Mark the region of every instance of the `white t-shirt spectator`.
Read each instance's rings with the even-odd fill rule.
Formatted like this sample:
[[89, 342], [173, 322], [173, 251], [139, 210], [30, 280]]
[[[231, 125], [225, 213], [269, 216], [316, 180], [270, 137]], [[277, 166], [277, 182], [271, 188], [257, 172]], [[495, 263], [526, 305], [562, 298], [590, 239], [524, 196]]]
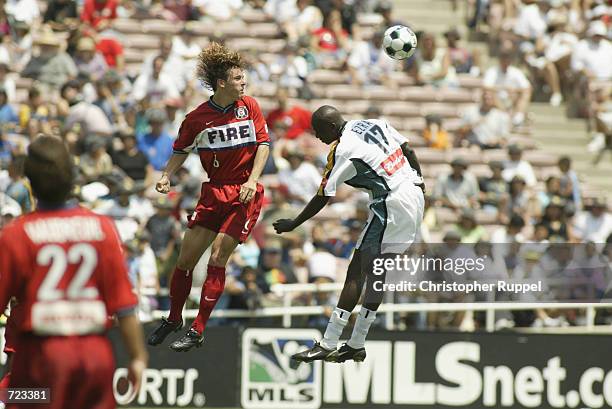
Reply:
[[543, 41], [545, 48], [544, 54], [547, 60], [550, 61], [555, 62], [564, 57], [571, 54], [578, 41], [578, 40], [575, 34], [566, 32], [558, 32], [550, 36], [545, 36]]
[[474, 134], [480, 143], [485, 144], [495, 144], [502, 138], [506, 138], [510, 130], [510, 117], [506, 112], [493, 108], [483, 115], [479, 106], [470, 106], [465, 111], [462, 118], [463, 124], [471, 127]]
[[97, 106], [85, 101], [82, 101], [71, 107], [64, 125], [65, 129], [71, 129], [76, 123], [80, 123], [81, 125], [87, 133], [92, 134], [111, 135], [113, 132], [113, 128], [106, 115], [102, 109]]
[[[192, 73], [189, 70], [190, 66], [177, 54], [174, 54], [174, 49], [165, 60], [161, 72], [166, 76], [173, 80], [176, 89], [180, 91], [184, 89], [190, 77], [185, 76]], [[140, 75], [150, 75], [153, 71], [153, 60], [160, 54], [156, 52], [148, 55], [142, 64], [141, 68]]]
[[180, 95], [175, 83], [171, 77], [163, 72], [162, 72], [156, 80], [153, 76], [148, 74], [143, 74], [139, 76], [133, 86], [132, 97], [134, 101], [139, 101], [147, 97], [149, 97], [151, 103], [155, 104], [159, 103], [168, 98], [178, 98]]
[[576, 217], [574, 223], [574, 232], [577, 237], [583, 241], [591, 241], [597, 243], [605, 243], [607, 238], [612, 232], [612, 216], [609, 212], [603, 213], [598, 219], [590, 212], [586, 211], [584, 212], [580, 212]]
[[7, 0], [5, 6], [5, 12], [9, 15], [13, 16], [15, 20], [24, 22], [28, 24], [28, 25], [32, 25], [35, 20], [40, 17], [40, 11], [38, 3], [36, 0]]
[[541, 36], [545, 33], [547, 28], [546, 15], [540, 12], [540, 10], [537, 4], [530, 4], [522, 7], [516, 20], [514, 28], [515, 34], [531, 39], [535, 39]]
[[347, 64], [358, 72], [362, 81], [366, 83], [370, 80], [379, 81], [382, 76], [390, 74], [395, 69], [395, 60], [391, 59], [383, 50], [373, 46], [372, 42], [362, 41], [353, 42], [353, 46], [347, 61]]
[[612, 79], [612, 44], [608, 41], [604, 39], [600, 40], [598, 44], [585, 38], [577, 44], [573, 52], [571, 63], [572, 70], [576, 71], [580, 71], [585, 69], [593, 74], [597, 79], [604, 80]]
[[303, 203], [307, 203], [316, 193], [321, 181], [321, 175], [315, 166], [308, 162], [302, 162], [298, 168], [294, 170], [290, 168], [280, 170], [278, 176], [279, 182], [287, 186], [289, 193], [296, 196], [300, 197]]
[[298, 11], [295, 0], [267, 0], [265, 4], [263, 9], [266, 14], [271, 17], [278, 23], [283, 23], [293, 19], [298, 15]]
[[10, 103], [15, 103], [16, 93], [16, 84], [13, 78], [7, 76], [4, 80], [5, 81], [0, 81], [0, 88], [4, 88], [6, 92], [9, 104]]
[[516, 89], [525, 89], [530, 87], [529, 81], [521, 70], [513, 66], [509, 66], [504, 73], [499, 66], [495, 66], [488, 69], [485, 74], [483, 81], [483, 85], [486, 87], [496, 87]]
[[527, 186], [532, 187], [536, 185], [537, 181], [534, 171], [530, 163], [525, 160], [518, 161], [506, 161], [504, 164], [504, 169], [502, 172], [502, 176], [508, 183], [516, 176], [520, 176], [526, 182]]
[[243, 4], [242, 0], [194, 0], [192, 4], [196, 7], [203, 9], [206, 15], [211, 17], [214, 19], [223, 21], [231, 19], [242, 6]]

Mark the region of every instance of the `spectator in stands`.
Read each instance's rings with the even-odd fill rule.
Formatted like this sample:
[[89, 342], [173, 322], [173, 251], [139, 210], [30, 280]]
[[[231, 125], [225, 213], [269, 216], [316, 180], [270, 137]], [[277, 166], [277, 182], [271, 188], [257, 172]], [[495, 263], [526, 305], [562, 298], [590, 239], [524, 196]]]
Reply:
[[[525, 226], [525, 221], [522, 215], [517, 213], [512, 213], [506, 222], [504, 227], [495, 230], [491, 236], [491, 243], [507, 244], [515, 242], [521, 243], [525, 241], [525, 238], [522, 232]], [[500, 251], [505, 254], [504, 246], [494, 246], [494, 253]]]
[[491, 176], [483, 179], [480, 183], [480, 202], [483, 210], [493, 213], [498, 214], [502, 201], [508, 198], [509, 186], [502, 176], [503, 163], [499, 161], [492, 161], [488, 163], [491, 170]]
[[19, 119], [12, 106], [8, 101], [8, 96], [6, 90], [0, 86], [0, 123], [3, 128], [10, 128], [14, 127], [19, 123]]
[[[429, 147], [441, 150], [446, 150], [450, 148], [450, 138], [447, 131], [444, 129], [443, 125], [442, 116], [435, 114], [430, 114], [425, 116], [426, 124], [425, 122], [425, 127], [422, 132], [422, 135]], [[368, 116], [374, 118], [379, 116]]]
[[459, 42], [461, 38], [460, 34], [456, 27], [444, 33], [447, 43], [447, 48], [450, 60], [450, 64], [454, 67], [456, 73], [470, 73], [474, 75], [478, 75], [480, 71], [476, 59], [476, 55], [465, 47], [460, 44]]
[[298, 46], [291, 44], [286, 44], [281, 53], [271, 65], [270, 67], [270, 71], [273, 77], [278, 79], [278, 83], [282, 87], [292, 88], [300, 90], [304, 87], [307, 75], [309, 71], [308, 64], [304, 57], [298, 54]]
[[90, 37], [84, 37], [79, 40], [74, 58], [75, 63], [79, 72], [88, 73], [92, 80], [96, 81], [102, 77], [108, 69], [108, 67], [104, 58], [101, 54], [97, 52], [95, 41]]
[[110, 123], [115, 124], [118, 129], [125, 128], [127, 124], [119, 98], [113, 94], [109, 81], [109, 77], [105, 75], [104, 77], [95, 82], [97, 100], [94, 101], [94, 104], [102, 109], [110, 122]]
[[609, 84], [603, 84], [600, 88], [594, 91], [593, 100], [591, 104], [590, 117], [591, 127], [594, 131], [593, 139], [588, 148], [590, 151], [597, 152], [596, 156], [592, 162], [596, 165], [599, 163], [607, 151], [612, 152], [612, 86]]
[[390, 73], [395, 69], [395, 61], [388, 56], [381, 48], [383, 36], [383, 32], [375, 33], [369, 41], [362, 40], [361, 33], [357, 31], [353, 35], [354, 41], [347, 62], [347, 68], [351, 77], [351, 83], [358, 85], [381, 84], [390, 85]]
[[5, 42], [4, 38], [9, 36], [9, 34], [0, 31], [0, 64], [4, 64], [7, 65], [12, 62], [11, 61], [11, 57], [8, 46], [8, 42]]
[[10, 53], [10, 60], [6, 62], [9, 63], [12, 69], [18, 72], [21, 72], [31, 59], [33, 42], [33, 37], [30, 32], [30, 26], [26, 23], [22, 21], [17, 21], [10, 25], [13, 31], [13, 36], [3, 36], [3, 43], [7, 45]]
[[47, 4], [47, 8], [44, 15], [43, 20], [44, 23], [49, 25], [54, 31], [67, 31], [71, 28], [75, 27], [78, 23], [79, 16], [78, 16], [76, 0], [50, 0]]
[[560, 178], [560, 191], [561, 195], [565, 200], [573, 202], [573, 205], [576, 210], [581, 210], [581, 195], [580, 182], [575, 171], [571, 169], [571, 159], [567, 156], [562, 156], [558, 162], [558, 166], [561, 173]]
[[577, 214], [574, 221], [574, 230], [576, 238], [584, 242], [591, 241], [595, 243], [604, 243], [608, 237], [612, 234], [612, 214], [608, 212], [605, 200], [599, 198], [595, 198], [586, 206], [586, 210]]
[[96, 50], [103, 56], [106, 63], [109, 68], [112, 68], [121, 73], [124, 71], [125, 65], [125, 60], [123, 47], [120, 36], [113, 30], [109, 29], [101, 32], [95, 37], [96, 43]]
[[607, 38], [607, 29], [605, 24], [601, 21], [595, 21], [590, 24], [586, 34], [586, 38], [578, 42], [573, 52], [572, 57], [571, 66], [572, 70], [589, 80], [608, 80], [612, 79], [612, 64], [601, 63], [612, 60], [612, 45]]
[[283, 249], [282, 244], [277, 241], [267, 240], [265, 246], [262, 250], [260, 265], [260, 271], [262, 272], [267, 284], [270, 286], [277, 284], [293, 283], [297, 282], [296, 278], [290, 266], [282, 261]]
[[508, 196], [500, 201], [500, 211], [499, 218], [502, 223], [506, 223], [509, 216], [514, 213], [523, 215], [524, 219], [530, 221], [534, 213], [532, 210], [531, 203], [532, 198], [529, 191], [526, 187], [526, 182], [521, 176], [515, 175], [509, 183], [509, 189]]
[[470, 106], [463, 112], [462, 121], [462, 127], [457, 131], [459, 142], [466, 141], [470, 144], [478, 145], [482, 149], [497, 149], [502, 148], [505, 144], [510, 132], [510, 118], [508, 114], [496, 107], [494, 91], [488, 90], [484, 90], [482, 94], [480, 107]]
[[505, 180], [509, 182], [516, 176], [520, 176], [530, 188], [534, 187], [536, 185], [537, 181], [534, 171], [530, 163], [522, 158], [523, 151], [521, 147], [515, 144], [513, 144], [508, 147], [509, 160], [505, 161], [504, 164], [503, 176]]
[[524, 5], [520, 9], [513, 28], [514, 33], [521, 42], [535, 42], [536, 40], [544, 35], [547, 29], [547, 13], [550, 8], [548, 0], [523, 0]]
[[458, 223], [453, 227], [460, 237], [461, 243], [466, 243], [473, 244], [482, 240], [486, 233], [483, 227], [477, 223], [473, 209], [463, 209], [460, 215]]
[[286, 155], [289, 167], [285, 169], [281, 169], [278, 174], [278, 179], [280, 183], [286, 186], [288, 193], [288, 198], [292, 203], [300, 205], [307, 204], [316, 193], [321, 181], [321, 175], [317, 169], [312, 163], [305, 161], [303, 152], [295, 145], [289, 145], [287, 151]]
[[40, 54], [29, 61], [21, 73], [21, 76], [36, 79], [49, 90], [57, 90], [67, 81], [75, 77], [78, 73], [76, 65], [70, 56], [66, 53], [60, 50], [61, 42], [59, 38], [50, 31], [46, 31], [35, 39], [34, 44], [40, 46]]
[[303, 36], [322, 27], [323, 23], [323, 16], [320, 9], [313, 5], [312, 4], [312, 0], [296, 0], [297, 15], [283, 25], [283, 30], [287, 35], [288, 41], [295, 44], [301, 36]]
[[565, 209], [565, 203], [559, 196], [554, 196], [545, 209], [540, 223], [548, 229], [548, 236], [551, 242], [573, 242], [574, 240], [571, 226], [567, 220], [568, 218]]
[[154, 202], [155, 214], [151, 216], [145, 225], [145, 231], [149, 234], [150, 240], [150, 245], [155, 255], [157, 261], [158, 271], [170, 258], [175, 249], [176, 244], [180, 237], [180, 233], [177, 220], [170, 216], [174, 205], [167, 197], [160, 197]]
[[4, 9], [7, 15], [12, 18], [13, 21], [19, 21], [31, 26], [40, 16], [40, 10], [38, 2], [35, 0], [5, 0]]
[[209, 17], [215, 21], [227, 21], [233, 18], [243, 6], [243, 0], [192, 0], [192, 4], [202, 17]]
[[397, 25], [401, 25], [408, 26], [405, 22], [395, 19], [393, 15], [393, 3], [389, 0], [379, 0], [373, 12], [380, 14], [383, 20], [380, 26], [380, 28], [385, 30], [390, 27]]
[[138, 137], [138, 147], [147, 157], [150, 163], [157, 172], [163, 170], [172, 153], [173, 138], [167, 132], [164, 128], [164, 124], [167, 118], [164, 110], [153, 108], [147, 111], [146, 115], [150, 125], [150, 132], [142, 136]]
[[123, 131], [120, 135], [123, 145], [122, 149], [114, 152], [112, 156], [113, 162], [116, 165], [125, 172], [127, 176], [136, 182], [144, 182], [144, 184], [148, 186], [152, 183], [153, 169], [146, 155], [137, 149], [137, 140], [133, 132]]
[[561, 187], [560, 178], [556, 176], [549, 176], [546, 182], [545, 187], [545, 191], [540, 191], [537, 193], [537, 197], [540, 207], [543, 212], [554, 197], [562, 197], [561, 192]]
[[180, 98], [169, 98], [164, 101], [164, 106], [167, 117], [166, 124], [165, 126], [169, 134], [172, 136], [178, 135], [180, 127], [184, 118], [185, 114], [183, 110], [184, 104], [183, 100]]
[[283, 123], [285, 131], [282, 137], [290, 140], [298, 138], [310, 130], [311, 112], [301, 106], [292, 104], [290, 105], [288, 101], [289, 91], [286, 87], [278, 87], [276, 94], [276, 99], [278, 104], [276, 109], [270, 111], [266, 118], [266, 122], [272, 129], [276, 128], [279, 122]]
[[418, 84], [432, 85], [437, 87], [448, 86], [458, 86], [458, 81], [456, 75], [454, 66], [451, 65], [450, 55], [447, 49], [436, 46], [436, 40], [434, 35], [430, 33], [424, 33], [420, 42], [420, 53], [410, 70], [410, 73]]
[[573, 49], [578, 40], [575, 34], [565, 31], [565, 27], [567, 23], [567, 17], [566, 13], [556, 10], [552, 10], [548, 16], [548, 23], [550, 27], [550, 32], [536, 41], [535, 46], [527, 48], [523, 51], [527, 51], [525, 59], [528, 64], [536, 70], [536, 75], [543, 78], [550, 89], [552, 93], [550, 100], [551, 106], [559, 106], [563, 99], [561, 87], [562, 76], [564, 76], [569, 67], [570, 58]]
[[25, 155], [19, 154], [13, 155], [8, 168], [8, 175], [10, 179], [10, 183], [6, 189], [6, 194], [17, 202], [21, 209], [22, 213], [28, 213], [34, 210], [34, 199], [31, 192], [30, 184], [24, 173]]
[[448, 174], [439, 175], [434, 190], [434, 196], [440, 205], [453, 209], [470, 208], [478, 208], [478, 195], [479, 191], [476, 179], [471, 173], [467, 171], [468, 165], [464, 158], [456, 158], [451, 163], [452, 171]]
[[103, 110], [99, 107], [89, 102], [85, 101], [80, 93], [81, 89], [80, 84], [75, 80], [68, 82], [62, 86], [61, 95], [67, 103], [69, 108], [66, 119], [64, 123], [64, 132], [74, 132], [77, 137], [93, 134], [110, 136], [113, 132], [113, 127]]
[[103, 176], [108, 175], [113, 171], [113, 163], [111, 158], [106, 149], [106, 143], [105, 138], [93, 135], [89, 137], [85, 143], [88, 150], [84, 154], [80, 156], [79, 169], [84, 178], [86, 183], [97, 181]]
[[25, 133], [32, 139], [40, 133], [51, 135], [52, 131], [50, 121], [50, 111], [48, 105], [44, 101], [40, 90], [33, 86], [28, 92], [28, 99], [26, 103], [20, 105], [18, 114], [19, 118], [19, 125], [23, 133]]
[[153, 59], [151, 72], [141, 74], [134, 83], [132, 93], [132, 99], [135, 101], [140, 101], [147, 98], [151, 104], [160, 104], [164, 99], [171, 98], [178, 98], [180, 95], [175, 83], [171, 76], [162, 71], [164, 64], [164, 57], [158, 56]]
[[81, 14], [81, 21], [97, 31], [102, 31], [111, 26], [113, 21], [117, 18], [117, 14], [118, 0], [84, 0], [83, 7]]
[[15, 102], [16, 92], [16, 83], [12, 77], [8, 76], [10, 69], [8, 65], [0, 62], [0, 87], [5, 91], [7, 98], [6, 103], [10, 103]]
[[349, 40], [348, 32], [342, 28], [341, 16], [339, 10], [333, 10], [325, 16], [322, 27], [312, 31], [310, 49], [314, 54], [317, 61], [317, 65], [324, 66], [326, 60], [331, 59], [339, 61], [343, 61], [346, 56], [349, 49]]
[[483, 85], [496, 91], [497, 95], [499, 101], [505, 102], [505, 108], [512, 113], [512, 121], [514, 125], [519, 125], [523, 124], [531, 97], [532, 89], [531, 85], [526, 77], [521, 70], [512, 65], [513, 56], [512, 52], [506, 50], [501, 53], [499, 57], [499, 65], [488, 69], [484, 76]]

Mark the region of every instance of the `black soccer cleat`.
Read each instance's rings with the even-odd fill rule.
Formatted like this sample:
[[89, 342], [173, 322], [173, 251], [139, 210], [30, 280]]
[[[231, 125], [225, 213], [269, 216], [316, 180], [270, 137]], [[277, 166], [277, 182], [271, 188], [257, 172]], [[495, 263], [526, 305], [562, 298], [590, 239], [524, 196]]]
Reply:
[[156, 346], [162, 343], [165, 339], [170, 333], [179, 331], [183, 326], [183, 320], [176, 322], [169, 321], [167, 318], [163, 317], [160, 323], [156, 329], [150, 334], [147, 340], [148, 344], [152, 346]]
[[186, 352], [195, 346], [195, 347], [200, 348], [205, 338], [199, 334], [195, 329], [191, 328], [186, 334], [179, 339], [173, 342], [170, 346], [171, 349], [177, 352]]
[[317, 360], [325, 360], [327, 356], [335, 352], [335, 350], [329, 350], [321, 346], [319, 342], [315, 342], [314, 346], [307, 350], [295, 354], [291, 356], [292, 359], [301, 362], [311, 362]]
[[325, 361], [330, 362], [340, 363], [344, 362], [348, 360], [352, 360], [356, 362], [363, 362], [366, 357], [366, 353], [365, 348], [360, 348], [356, 349], [351, 347], [346, 343], [338, 349], [329, 354]]

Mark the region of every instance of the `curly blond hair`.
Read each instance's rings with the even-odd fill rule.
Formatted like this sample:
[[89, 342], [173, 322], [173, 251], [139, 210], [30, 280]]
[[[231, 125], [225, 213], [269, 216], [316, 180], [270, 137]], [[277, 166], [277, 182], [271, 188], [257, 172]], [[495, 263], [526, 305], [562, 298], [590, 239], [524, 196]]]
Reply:
[[199, 54], [196, 74], [198, 79], [208, 88], [216, 92], [217, 82], [219, 79], [224, 80], [228, 79], [229, 70], [233, 68], [245, 69], [247, 65], [245, 61], [239, 53], [231, 50], [223, 45], [213, 41], [210, 45]]

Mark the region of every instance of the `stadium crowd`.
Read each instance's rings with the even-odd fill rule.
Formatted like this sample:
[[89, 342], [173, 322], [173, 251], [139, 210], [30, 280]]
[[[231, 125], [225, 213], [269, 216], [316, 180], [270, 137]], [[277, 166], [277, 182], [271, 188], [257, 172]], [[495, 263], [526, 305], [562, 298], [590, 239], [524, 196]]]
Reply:
[[[489, 30], [492, 51], [500, 61], [488, 69], [481, 65], [481, 56], [462, 44], [460, 31], [450, 26], [443, 39], [420, 31], [417, 55], [402, 63], [388, 58], [380, 48], [384, 28], [396, 24], [410, 24], [395, 19], [391, 3], [385, 0], [153, 0], [129, 1], [107, 0], [0, 0], [0, 226], [35, 208], [22, 167], [27, 144], [42, 133], [63, 138], [77, 158], [75, 197], [85, 206], [113, 218], [124, 243], [132, 282], [141, 295], [142, 319], [149, 319], [154, 309], [168, 310], [167, 286], [187, 220], [197, 202], [204, 176], [197, 156], [192, 154], [173, 180], [173, 192], [163, 197], [152, 188], [169, 157], [184, 115], [211, 95], [194, 77], [195, 58], [211, 39], [239, 47], [249, 57], [249, 92], [258, 99], [265, 113], [274, 148], [261, 180], [266, 188], [266, 204], [252, 237], [237, 249], [228, 267], [227, 293], [217, 308], [248, 309], [283, 304], [273, 289], [275, 284], [342, 282], [350, 254], [368, 217], [367, 198], [348, 189], [340, 192], [316, 220], [280, 238], [270, 224], [280, 218], [294, 217], [318, 190], [327, 151], [310, 133], [311, 108], [331, 99], [352, 117], [385, 117], [414, 143], [423, 163], [427, 186], [426, 210], [417, 251], [430, 255], [441, 242], [445, 258], [458, 243], [479, 244], [473, 252], [491, 253], [497, 275], [528, 278], [533, 268], [551, 257], [546, 250], [549, 243], [595, 244], [582, 253], [585, 277], [597, 277], [594, 298], [601, 298], [612, 278], [612, 216], [604, 197], [584, 197], [570, 157], [554, 158], [533, 150], [534, 144], [529, 138], [529, 103], [542, 89], [554, 107], [566, 100], [592, 124], [597, 160], [612, 146], [610, 8], [603, 1], [575, 0], [476, 1], [470, 28], [476, 31]], [[386, 97], [404, 86], [417, 97], [430, 91], [452, 96], [455, 91], [472, 95], [453, 116], [443, 103], [428, 112], [407, 101], [396, 104]], [[509, 317], [518, 325], [556, 325], [580, 323], [580, 316], [543, 311]], [[431, 316], [425, 318], [401, 317], [401, 325], [469, 327], [480, 320], [467, 321], [463, 315]], [[334, 293], [296, 294], [292, 304], [334, 306]], [[410, 302], [433, 301], [423, 295], [411, 295]], [[327, 318], [312, 317], [309, 325], [326, 324]], [[193, 289], [199, 288], [204, 276], [200, 267]], [[488, 243], [519, 243], [502, 250]], [[584, 298], [584, 294], [571, 293], [564, 298]], [[217, 26], [230, 28], [231, 34], [213, 29]], [[371, 98], [353, 98], [356, 92]]]

